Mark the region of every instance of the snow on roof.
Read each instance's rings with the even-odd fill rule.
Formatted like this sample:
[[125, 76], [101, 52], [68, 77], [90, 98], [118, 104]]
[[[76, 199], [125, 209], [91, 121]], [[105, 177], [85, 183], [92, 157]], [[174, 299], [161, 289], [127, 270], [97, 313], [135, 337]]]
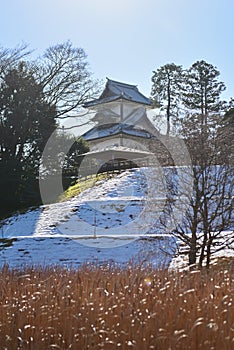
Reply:
[[111, 80], [107, 78], [107, 82], [104, 90], [99, 98], [88, 102], [84, 104], [84, 107], [88, 108], [96, 105], [99, 104], [111, 102], [117, 100], [121, 98], [130, 101], [146, 105], [151, 105], [151, 103], [150, 99], [145, 96], [141, 93], [139, 91], [136, 85], [132, 85], [112, 80]]
[[110, 147], [105, 147], [105, 148], [92, 151], [82, 154], [81, 156], [91, 155], [95, 156], [96, 155], [112, 153], [120, 154], [131, 154], [140, 157], [151, 156], [155, 154], [153, 153], [148, 151], [144, 151], [131, 148], [123, 146], [108, 146]]
[[96, 126], [82, 135], [82, 138], [87, 141], [93, 140], [110, 136], [119, 134], [120, 133], [129, 135], [134, 136], [141, 137], [149, 139], [154, 137], [153, 134], [152, 134], [147, 131], [140, 128], [138, 128], [134, 125], [126, 124], [122, 124], [112, 123], [114, 124], [110, 124], [100, 125]]

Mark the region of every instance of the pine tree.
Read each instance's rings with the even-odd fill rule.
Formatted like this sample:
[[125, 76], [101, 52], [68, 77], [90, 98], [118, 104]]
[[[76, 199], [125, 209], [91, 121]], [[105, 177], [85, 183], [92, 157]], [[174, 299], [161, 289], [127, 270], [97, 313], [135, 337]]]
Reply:
[[185, 107], [190, 113], [198, 115], [201, 117], [201, 124], [208, 126], [209, 118], [218, 113], [219, 114], [221, 110], [222, 106], [222, 102], [220, 100], [220, 95], [225, 89], [224, 83], [219, 81], [220, 72], [213, 65], [201, 60], [193, 64], [187, 71], [185, 75], [185, 89], [183, 95], [183, 103]]
[[153, 85], [152, 86], [151, 95], [153, 99], [155, 104], [159, 104], [166, 112], [167, 128], [166, 134], [169, 135], [171, 128], [171, 120], [178, 112], [180, 101], [182, 88], [183, 78], [183, 72], [182, 67], [173, 63], [162, 66], [155, 71], [153, 71], [152, 81]]
[[[209, 267], [211, 256], [211, 248], [219, 239], [223, 231], [230, 229], [232, 220], [232, 198], [234, 189], [233, 176], [233, 172], [228, 160], [230, 151], [228, 143], [225, 144], [219, 136], [220, 128], [223, 122], [224, 104], [221, 100], [221, 94], [225, 87], [224, 83], [218, 80], [220, 74], [216, 67], [203, 61], [198, 61], [191, 66], [187, 71], [185, 80], [186, 88], [183, 97], [183, 102], [186, 109], [185, 117], [180, 119], [180, 126], [179, 133], [183, 138], [187, 145], [193, 165], [193, 172], [194, 190], [191, 196], [190, 205], [183, 221], [177, 228], [177, 232], [184, 242], [186, 240], [189, 246], [189, 260], [191, 264], [196, 262], [196, 256], [199, 255], [199, 264], [201, 267], [205, 259], [208, 268]], [[227, 242], [230, 238], [231, 237], [227, 237]]]

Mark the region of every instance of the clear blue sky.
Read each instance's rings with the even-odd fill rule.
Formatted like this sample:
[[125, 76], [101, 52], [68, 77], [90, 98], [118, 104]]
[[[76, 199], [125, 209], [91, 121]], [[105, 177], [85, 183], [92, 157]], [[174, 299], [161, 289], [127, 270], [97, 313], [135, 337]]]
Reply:
[[82, 47], [87, 54], [91, 69], [95, 77], [105, 81], [105, 77], [137, 85], [144, 94], [150, 96], [152, 71], [165, 64], [173, 62], [188, 67], [197, 60], [203, 59], [217, 67], [221, 73], [221, 80], [225, 82], [227, 89], [223, 98], [234, 97], [234, 29], [233, 25], [234, 9], [234, 0], [228, 0], [97, 0], [3, 0], [1, 4], [0, 21], [0, 46], [7, 47], [13, 47], [22, 42], [28, 43], [30, 48], [36, 50], [35, 55], [40, 55], [49, 46], [69, 40], [77, 47]]

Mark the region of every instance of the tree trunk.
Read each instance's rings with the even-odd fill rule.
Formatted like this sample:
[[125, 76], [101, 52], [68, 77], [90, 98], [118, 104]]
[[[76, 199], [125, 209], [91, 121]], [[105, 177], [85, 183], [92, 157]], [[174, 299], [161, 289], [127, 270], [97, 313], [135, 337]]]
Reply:
[[170, 79], [168, 80], [167, 91], [167, 96], [168, 100], [167, 107], [167, 113], [166, 111], [167, 117], [167, 129], [166, 134], [169, 135], [170, 131], [170, 117], [171, 101], [170, 85]]
[[208, 270], [210, 266], [211, 256], [211, 248], [213, 241], [212, 237], [210, 237], [207, 244], [207, 252], [206, 263], [206, 267]]
[[196, 264], [196, 260], [197, 244], [197, 240], [196, 233], [193, 232], [192, 235], [191, 241], [189, 249], [189, 265], [193, 265]]

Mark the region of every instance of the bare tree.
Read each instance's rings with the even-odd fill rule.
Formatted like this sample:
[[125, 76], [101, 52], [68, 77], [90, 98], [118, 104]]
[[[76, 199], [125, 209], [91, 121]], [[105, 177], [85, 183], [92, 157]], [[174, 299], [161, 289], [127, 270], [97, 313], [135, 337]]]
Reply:
[[[177, 194], [181, 198], [180, 207], [176, 207], [176, 211], [183, 210], [183, 196], [189, 197], [189, 205], [185, 213], [183, 220], [179, 223], [174, 231], [175, 235], [186, 244], [188, 248], [189, 264], [194, 264], [198, 261], [199, 266], [202, 267], [205, 260], [206, 267], [209, 267], [212, 253], [231, 245], [234, 241], [233, 224], [233, 213], [234, 177], [233, 166], [230, 162], [230, 143], [224, 143], [221, 137], [218, 136], [218, 128], [209, 128], [208, 132], [204, 132], [203, 128], [198, 128], [203, 124], [204, 116], [192, 114], [187, 121], [183, 121], [183, 130], [189, 152], [192, 159], [193, 167], [192, 177], [194, 182], [193, 191], [190, 195], [182, 190], [181, 188]], [[217, 126], [221, 117], [212, 115], [213, 125]], [[174, 204], [172, 199], [167, 209], [169, 214]]]
[[0, 75], [1, 79], [4, 79], [5, 75], [8, 71], [10, 69], [12, 69], [19, 64], [19, 62], [27, 57], [32, 51], [28, 49], [28, 45], [26, 44], [22, 44], [20, 45], [19, 45], [14, 48], [4, 48], [0, 47]]
[[[197, 263], [200, 267], [205, 264], [208, 269], [213, 252], [230, 246], [234, 243], [233, 210], [234, 181], [233, 164], [233, 129], [231, 129], [232, 118], [231, 114], [224, 124], [224, 117], [226, 105], [220, 98], [222, 92], [225, 88], [224, 84], [218, 80], [219, 72], [215, 67], [203, 61], [198, 61], [188, 69], [184, 78], [187, 87], [183, 94], [184, 116], [177, 120], [178, 135], [185, 141], [192, 161], [192, 171], [185, 166], [182, 174], [184, 186], [177, 186], [177, 175], [171, 177], [168, 187], [167, 201], [160, 219], [160, 225], [169, 228], [168, 221], [174, 223], [173, 234], [187, 246], [189, 265]], [[187, 184], [194, 182], [192, 191], [187, 191]], [[178, 221], [177, 217], [182, 211], [184, 215], [182, 219]]]
[[92, 79], [92, 75], [89, 69], [86, 52], [81, 48], [74, 48], [69, 40], [67, 42], [53, 46], [47, 49], [41, 59], [36, 62], [37, 72], [37, 79], [42, 87], [47, 99], [50, 104], [56, 105], [57, 109], [57, 117], [61, 117], [70, 112], [79, 110], [83, 103], [92, 98], [96, 97], [97, 93], [99, 93], [99, 89], [100, 83]]

